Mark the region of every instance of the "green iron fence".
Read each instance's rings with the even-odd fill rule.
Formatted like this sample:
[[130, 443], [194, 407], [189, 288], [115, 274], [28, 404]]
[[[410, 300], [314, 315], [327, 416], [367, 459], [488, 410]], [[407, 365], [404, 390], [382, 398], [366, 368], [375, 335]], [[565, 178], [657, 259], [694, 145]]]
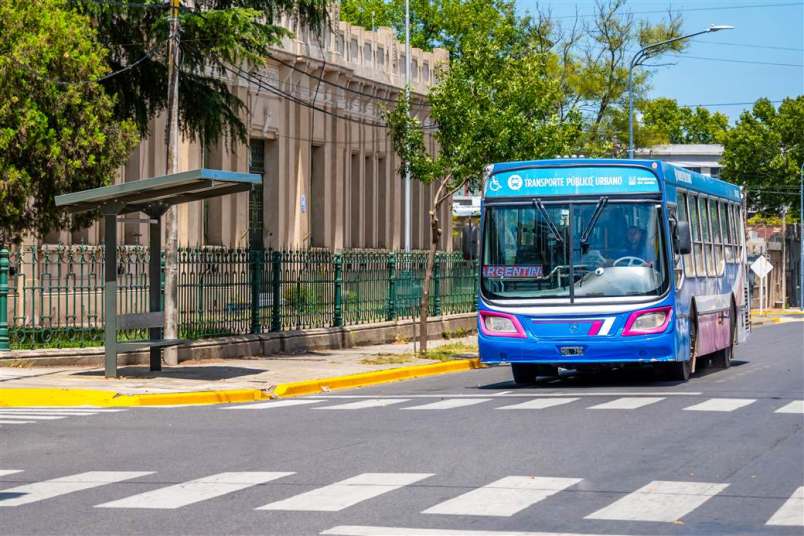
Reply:
[[[401, 252], [350, 250], [337, 253], [323, 250], [281, 251], [213, 248], [180, 249], [178, 290], [179, 336], [187, 339], [364, 324], [417, 317], [427, 252]], [[103, 344], [103, 282], [104, 260], [102, 247], [56, 247], [38, 246], [0, 252], [0, 350], [7, 339], [13, 349], [81, 347]], [[464, 260], [458, 253], [437, 253], [431, 289], [430, 315], [463, 313], [475, 310], [477, 262]], [[118, 307], [120, 313], [146, 313], [148, 306], [148, 253], [146, 248], [125, 246], [118, 249]], [[146, 338], [148, 334], [133, 331], [120, 334], [122, 338]], [[2, 314], [7, 313], [7, 337]]]

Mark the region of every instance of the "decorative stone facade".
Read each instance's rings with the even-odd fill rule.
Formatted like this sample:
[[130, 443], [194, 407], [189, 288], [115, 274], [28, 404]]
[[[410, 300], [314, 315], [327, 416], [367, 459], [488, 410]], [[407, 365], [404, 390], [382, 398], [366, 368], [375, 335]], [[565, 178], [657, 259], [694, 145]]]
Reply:
[[[404, 44], [397, 41], [389, 27], [373, 31], [340, 22], [336, 11], [332, 14], [333, 26], [318, 36], [287, 19], [280, 23], [296, 34], [274, 49], [265, 67], [244, 78], [233, 72], [228, 80], [235, 93], [247, 105], [248, 116], [243, 118], [249, 128], [250, 144], [230, 144], [227, 139], [208, 147], [183, 139], [180, 148], [180, 169], [205, 167], [262, 173], [264, 179], [262, 195], [245, 193], [182, 205], [179, 209], [179, 241], [181, 246], [248, 247], [251, 230], [256, 229], [266, 247], [277, 249], [319, 247], [332, 249], [361, 248], [400, 249], [404, 244], [404, 183], [398, 172], [400, 165], [380, 116], [381, 106], [393, 106], [404, 86]], [[149, 138], [141, 142], [120, 174], [120, 182], [165, 174], [165, 147], [164, 116], [154, 120]], [[412, 49], [412, 77], [414, 109], [424, 124], [429, 123], [423, 98], [448, 60], [447, 51], [438, 48], [431, 52]], [[428, 208], [433, 188], [412, 181], [413, 248], [426, 248], [429, 240]], [[97, 244], [102, 240], [99, 224], [82, 231], [53, 233], [45, 242], [68, 244]], [[147, 224], [125, 221], [118, 232], [124, 244], [147, 244]], [[445, 229], [442, 248], [450, 249], [449, 229]], [[438, 150], [431, 134], [425, 137], [430, 151]], [[444, 206], [440, 220], [449, 225], [449, 208]]]

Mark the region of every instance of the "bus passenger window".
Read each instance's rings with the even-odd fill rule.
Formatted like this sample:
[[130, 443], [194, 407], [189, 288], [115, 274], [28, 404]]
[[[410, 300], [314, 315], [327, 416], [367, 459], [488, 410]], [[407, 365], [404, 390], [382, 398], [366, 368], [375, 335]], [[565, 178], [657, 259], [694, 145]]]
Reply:
[[706, 198], [699, 198], [699, 211], [701, 223], [701, 234], [704, 245], [703, 244], [706, 271], [706, 275], [711, 277], [715, 275], [715, 268], [713, 260], [713, 248], [711, 238], [708, 204]]
[[719, 202], [713, 199], [709, 199], [710, 217], [712, 233], [714, 268], [715, 272], [713, 275], [719, 276], [723, 274], [724, 266], [721, 229], [718, 206]]
[[697, 196], [691, 195], [688, 202], [693, 239], [693, 255], [695, 263], [695, 270], [698, 277], [706, 277], [703, 245], [698, 207]]
[[[687, 195], [684, 193], [679, 192], [678, 197], [678, 221], [689, 222]], [[686, 277], [695, 277], [695, 271], [694, 258], [692, 253], [683, 256], [684, 271]]]
[[733, 231], [731, 223], [731, 205], [726, 202], [721, 202], [720, 206], [721, 220], [721, 224], [723, 236], [725, 262], [730, 263], [734, 262], [734, 252], [732, 247], [733, 241]]

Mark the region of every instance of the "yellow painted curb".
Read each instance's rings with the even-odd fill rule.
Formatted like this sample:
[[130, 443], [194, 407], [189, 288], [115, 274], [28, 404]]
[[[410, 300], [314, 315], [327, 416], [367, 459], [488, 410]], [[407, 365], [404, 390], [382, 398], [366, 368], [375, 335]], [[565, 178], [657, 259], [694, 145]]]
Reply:
[[74, 389], [30, 388], [0, 389], [0, 407], [73, 406], [121, 407], [144, 406], [214, 404], [248, 402], [269, 399], [268, 395], [262, 390], [252, 389], [144, 394], [120, 394], [115, 391]]
[[313, 394], [332, 390], [354, 388], [427, 376], [466, 371], [482, 367], [478, 358], [451, 361], [440, 363], [389, 369], [328, 378], [301, 381], [277, 385], [272, 393], [275, 397], [289, 397]]

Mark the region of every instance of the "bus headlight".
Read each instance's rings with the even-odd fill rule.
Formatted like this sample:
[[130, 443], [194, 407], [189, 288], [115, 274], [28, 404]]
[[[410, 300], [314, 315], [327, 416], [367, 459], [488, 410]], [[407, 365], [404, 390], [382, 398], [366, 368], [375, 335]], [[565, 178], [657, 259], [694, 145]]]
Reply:
[[629, 316], [622, 334], [626, 336], [652, 334], [661, 333], [665, 331], [670, 322], [672, 315], [672, 306], [662, 307], [634, 312]]
[[509, 314], [491, 311], [480, 311], [480, 328], [485, 335], [494, 336], [506, 337], [525, 338], [526, 336], [521, 324], [515, 316]]

